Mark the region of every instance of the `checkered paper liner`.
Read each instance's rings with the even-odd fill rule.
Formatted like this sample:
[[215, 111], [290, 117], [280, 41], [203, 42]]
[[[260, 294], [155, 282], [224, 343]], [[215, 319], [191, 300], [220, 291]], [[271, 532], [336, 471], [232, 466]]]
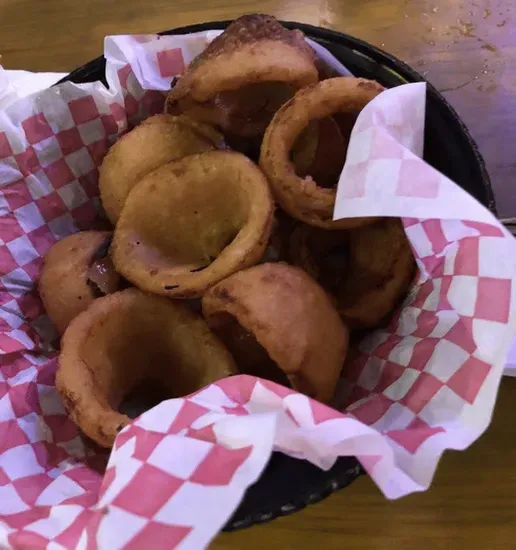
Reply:
[[53, 243], [72, 232], [92, 227], [100, 214], [97, 183], [98, 167], [111, 142], [139, 120], [161, 110], [170, 79], [195, 57], [218, 32], [179, 36], [124, 36], [105, 39], [107, 90], [99, 83], [76, 85], [67, 83], [18, 101], [0, 114], [0, 546], [11, 548], [86, 549], [201, 548], [207, 545], [234, 511], [249, 485], [257, 480], [274, 449], [329, 469], [339, 455], [357, 456], [384, 494], [391, 499], [427, 488], [444, 449], [466, 449], [489, 424], [510, 340], [516, 330], [516, 243], [490, 213], [451, 182], [421, 161], [425, 98], [424, 84], [407, 85], [383, 93], [362, 112], [355, 127], [339, 188], [336, 217], [363, 215], [401, 215], [419, 265], [419, 274], [405, 302], [386, 328], [370, 334], [347, 361], [333, 409], [271, 382], [247, 376], [227, 378], [185, 398], [166, 401], [142, 415], [118, 435], [112, 455], [86, 443], [64, 411], [54, 387], [57, 354], [49, 344], [55, 338], [35, 289], [43, 255]]

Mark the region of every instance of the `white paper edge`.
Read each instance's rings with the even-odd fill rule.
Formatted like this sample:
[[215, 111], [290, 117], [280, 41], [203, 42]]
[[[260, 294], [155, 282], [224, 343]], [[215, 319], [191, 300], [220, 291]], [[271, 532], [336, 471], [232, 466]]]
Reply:
[[507, 376], [516, 377], [516, 338], [513, 342], [511, 347], [509, 351], [503, 375]]

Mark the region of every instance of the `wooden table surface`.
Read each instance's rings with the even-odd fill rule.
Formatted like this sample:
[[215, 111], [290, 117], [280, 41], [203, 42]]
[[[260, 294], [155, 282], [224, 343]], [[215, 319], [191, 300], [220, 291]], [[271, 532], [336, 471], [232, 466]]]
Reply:
[[[20, 68], [37, 71], [67, 71], [99, 55], [104, 35], [122, 33], [146, 33], [203, 21], [233, 18], [244, 13], [259, 10], [286, 20], [295, 20], [347, 32], [394, 53], [424, 74], [452, 103], [469, 127], [486, 159], [493, 180], [500, 215], [516, 216], [516, 3], [512, 0], [286, 0], [262, 0], [259, 4], [246, 0], [125, 0], [117, 2], [102, 0], [0, 0], [0, 61], [7, 68]], [[368, 478], [361, 479], [347, 489], [299, 513], [250, 530], [220, 536], [213, 544], [214, 549], [303, 549], [307, 548], [404, 550], [505, 549], [516, 548], [516, 424], [513, 420], [516, 379], [503, 381], [494, 421], [488, 433], [466, 453], [449, 453], [443, 459], [430, 491], [393, 502], [386, 501]]]

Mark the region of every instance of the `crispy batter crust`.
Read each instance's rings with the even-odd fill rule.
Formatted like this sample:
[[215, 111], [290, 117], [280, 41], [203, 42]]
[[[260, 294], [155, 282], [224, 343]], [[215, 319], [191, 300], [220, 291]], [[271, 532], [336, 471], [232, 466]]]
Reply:
[[267, 352], [269, 356], [287, 376], [294, 388], [324, 402], [332, 398], [347, 353], [348, 343], [348, 332], [324, 290], [302, 270], [282, 263], [260, 265], [238, 272], [217, 284], [206, 293], [202, 300], [203, 314], [209, 326], [216, 332], [235, 319]]
[[415, 260], [409, 243], [400, 220], [396, 218], [384, 218], [372, 224], [356, 229], [330, 232], [304, 225], [297, 226], [291, 237], [290, 259], [294, 264], [303, 268], [334, 296], [337, 309], [348, 326], [353, 329], [372, 328], [379, 325], [396, 307], [407, 292], [412, 281], [415, 271]]
[[161, 167], [142, 180], [129, 195], [115, 230], [111, 252], [116, 269], [125, 277], [143, 290], [172, 297], [192, 298], [201, 296], [207, 288], [234, 272], [257, 263], [263, 254], [270, 236], [274, 207], [266, 178], [256, 165], [239, 153], [224, 151], [213, 151], [189, 157]]
[[311, 177], [302, 178], [298, 176], [290, 159], [290, 153], [297, 138], [312, 120], [325, 118], [340, 112], [359, 112], [375, 97], [383, 91], [383, 87], [375, 82], [358, 78], [340, 77], [329, 79], [299, 91], [295, 96], [281, 107], [275, 115], [264, 136], [261, 149], [260, 164], [270, 181], [275, 197], [285, 211], [294, 217], [311, 225], [327, 229], [340, 229], [360, 226], [370, 222], [370, 218], [354, 218], [332, 221], [336, 195], [336, 189], [320, 187]]
[[45, 256], [38, 286], [39, 293], [46, 311], [58, 333], [62, 334], [72, 319], [87, 308], [97, 298], [88, 283], [88, 271], [95, 254], [98, 249], [111, 234], [107, 231], [83, 231], [64, 238], [52, 246]]
[[220, 126], [223, 130], [238, 135], [252, 136], [262, 134], [276, 109], [298, 89], [318, 81], [318, 74], [315, 62], [315, 54], [310, 46], [305, 42], [303, 32], [296, 30], [292, 31], [285, 29], [274, 17], [254, 14], [244, 16], [236, 20], [193, 61], [174, 85], [167, 98], [165, 111], [170, 113], [185, 112], [194, 117]]
[[318, 79], [314, 52], [304, 40], [302, 31], [288, 31], [274, 17], [256, 14], [244, 16], [232, 22], [223, 33], [209, 44], [207, 48], [192, 62], [170, 92], [166, 102], [170, 104], [188, 95], [195, 101], [206, 101], [219, 92], [238, 89], [245, 85], [266, 82], [281, 82], [292, 83], [298, 88], [314, 83]]
[[130, 422], [130, 418], [117, 410], [126, 396], [146, 382], [151, 381], [160, 385], [169, 397], [177, 397], [189, 394], [219, 379], [235, 373], [236, 367], [230, 354], [208, 328], [205, 322], [183, 304], [147, 294], [133, 288], [96, 300], [89, 308], [74, 319], [64, 334], [55, 385], [71, 417], [86, 435], [104, 447], [111, 447], [118, 432]]

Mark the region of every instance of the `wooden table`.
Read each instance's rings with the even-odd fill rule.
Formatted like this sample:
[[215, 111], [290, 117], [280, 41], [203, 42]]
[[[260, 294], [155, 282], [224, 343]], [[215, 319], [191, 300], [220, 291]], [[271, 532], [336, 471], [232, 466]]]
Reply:
[[[294, 20], [344, 31], [384, 48], [415, 67], [442, 91], [466, 122], [484, 154], [493, 179], [500, 215], [516, 216], [516, 30], [516, 5], [513, 0], [308, 0], [302, 2], [265, 0], [257, 4], [248, 0], [160, 0], [111, 2], [104, 0], [0, 0], [0, 43], [1, 63], [7, 68], [21, 68], [38, 71], [68, 71], [101, 53], [103, 39], [106, 34], [151, 32], [202, 21], [232, 18], [259, 9], [287, 20]], [[250, 530], [219, 536], [212, 546], [216, 549], [297, 549], [312, 548], [361, 550], [370, 548], [403, 550], [506, 549], [516, 548], [516, 423], [512, 420], [516, 380], [508, 379], [503, 382], [495, 418], [488, 434], [465, 453], [448, 454], [443, 459], [432, 488], [428, 492], [393, 502], [386, 501], [368, 478], [363, 478], [347, 489], [299, 513]]]

